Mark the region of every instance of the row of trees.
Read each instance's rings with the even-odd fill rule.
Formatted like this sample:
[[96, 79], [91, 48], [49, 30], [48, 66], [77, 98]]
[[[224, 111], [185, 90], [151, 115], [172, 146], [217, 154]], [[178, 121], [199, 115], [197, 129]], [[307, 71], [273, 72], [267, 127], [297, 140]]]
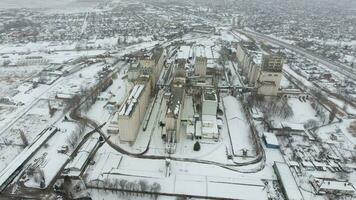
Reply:
[[158, 196], [157, 193], [161, 191], [161, 186], [159, 183], [155, 182], [151, 184], [147, 182], [149, 181], [143, 180], [135, 181], [131, 181], [124, 179], [111, 179], [107, 178], [103, 181], [94, 181], [97, 183], [92, 183], [91, 186], [97, 188], [112, 190], [116, 190], [120, 191], [122, 195], [129, 196], [142, 196], [146, 195], [142, 192], [146, 192], [151, 193], [151, 194], [156, 200]]
[[77, 128], [66, 138], [66, 141], [70, 148], [73, 149], [76, 147], [85, 131], [86, 125], [84, 122], [80, 122], [82, 123], [79, 123]]

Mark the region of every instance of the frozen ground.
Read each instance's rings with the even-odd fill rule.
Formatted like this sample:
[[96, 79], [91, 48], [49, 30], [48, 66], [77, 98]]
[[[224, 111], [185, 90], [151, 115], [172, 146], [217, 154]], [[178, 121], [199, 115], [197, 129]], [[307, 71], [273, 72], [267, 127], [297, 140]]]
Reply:
[[32, 77], [33, 77], [43, 69], [45, 68], [45, 66], [41, 66], [35, 65], [34, 66], [30, 66], [8, 67], [0, 67], [0, 85], [1, 89], [0, 98], [8, 97], [12, 98], [14, 96], [19, 92], [18, 89], [19, 86], [27, 81], [31, 81]]
[[273, 117], [274, 123], [278, 123], [276, 122], [283, 123], [287, 122], [285, 123], [303, 124], [307, 121], [311, 119], [313, 119], [317, 121], [321, 120], [316, 116], [316, 112], [311, 106], [310, 100], [302, 101], [298, 98], [291, 97], [293, 98], [288, 98], [287, 102], [291, 107], [293, 111], [293, 116], [289, 118], [285, 119], [278, 117], [277, 116]]
[[[255, 174], [241, 174], [218, 167], [209, 165], [189, 163], [190, 162], [181, 162], [171, 161], [169, 172], [170, 176], [166, 176], [167, 168], [164, 160], [155, 160], [131, 158], [124, 156], [118, 168], [115, 166], [112, 167], [116, 169], [110, 173], [100, 176], [91, 177], [90, 174], [96, 174], [91, 170], [98, 170], [95, 165], [101, 165], [100, 160], [96, 160], [97, 162], [87, 170], [89, 176], [86, 181], [95, 185], [95, 180], [103, 180], [108, 179], [113, 182], [117, 179], [120, 180], [124, 179], [133, 182], [137, 182], [140, 180], [145, 180], [150, 184], [157, 181], [161, 186], [161, 192], [184, 194], [199, 195], [206, 196], [204, 195], [232, 198], [238, 193], [241, 198], [246, 199], [265, 199], [267, 196], [266, 190], [264, 190], [264, 184], [261, 179], [255, 176]], [[98, 155], [103, 151], [107, 153], [113, 151], [105, 145], [99, 150]], [[106, 162], [106, 166], [110, 163]]]
[[49, 125], [53, 123], [61, 117], [61, 113], [57, 111], [53, 117], [49, 117], [48, 106], [47, 101], [43, 100], [34, 105], [34, 107], [17, 120], [10, 128], [1, 133], [1, 137], [0, 135], [2, 145], [1, 146], [3, 155], [4, 155], [1, 159], [0, 166], [3, 170], [8, 164], [10, 162], [17, 156], [18, 152], [22, 151], [23, 140], [21, 139], [20, 132], [23, 131], [27, 141], [31, 144], [36, 136], [45, 128]]

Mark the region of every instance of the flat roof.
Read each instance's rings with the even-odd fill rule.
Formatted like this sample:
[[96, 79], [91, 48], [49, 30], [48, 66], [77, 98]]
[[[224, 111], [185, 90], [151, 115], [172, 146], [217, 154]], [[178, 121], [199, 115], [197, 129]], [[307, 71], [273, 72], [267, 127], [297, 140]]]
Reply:
[[121, 108], [121, 109], [119, 113], [120, 116], [127, 116], [131, 114], [131, 113], [138, 101], [138, 99], [140, 96], [145, 86], [146, 85], [140, 84], [136, 85], [135, 85], [133, 89], [132, 89], [130, 94], [126, 100], [126, 101]]
[[[205, 134], [218, 134], [218, 124], [216, 116], [208, 115], [202, 115], [202, 133]], [[205, 125], [208, 124], [208, 126]]]
[[190, 56], [191, 47], [189, 46], [181, 46], [177, 54], [177, 59], [188, 59]]
[[279, 146], [279, 143], [277, 138], [275, 134], [273, 133], [268, 132], [264, 132], [263, 134], [265, 138], [266, 143], [269, 144]]
[[197, 45], [196, 47], [195, 45], [195, 52], [194, 50], [195, 57], [206, 57], [206, 55], [205, 46], [201, 45]]
[[77, 154], [72, 161], [69, 162], [65, 168], [70, 170], [68, 174], [68, 175], [75, 176], [79, 176], [81, 172], [81, 171], [85, 165], [85, 164], [89, 158], [90, 154], [92, 153], [98, 142], [98, 138], [91, 138], [86, 141]]
[[215, 91], [211, 90], [206, 91], [208, 90], [204, 91], [204, 100], [215, 101], [217, 101], [217, 97]]
[[181, 119], [184, 120], [193, 119], [194, 115], [194, 109], [192, 96], [186, 96], [184, 100], [184, 104], [183, 108], [182, 115]]
[[333, 190], [344, 191], [348, 191], [355, 192], [355, 190], [352, 184], [353, 183], [342, 181], [335, 181], [319, 179], [315, 179], [315, 181], [322, 190]]
[[195, 136], [202, 136], [202, 122], [200, 121], [196, 121], [196, 127]]
[[303, 200], [303, 198], [298, 186], [287, 164], [286, 163], [278, 162], [274, 162], [275, 170], [277, 170], [279, 175], [278, 177], [282, 184], [286, 194], [285, 194], [289, 200]]

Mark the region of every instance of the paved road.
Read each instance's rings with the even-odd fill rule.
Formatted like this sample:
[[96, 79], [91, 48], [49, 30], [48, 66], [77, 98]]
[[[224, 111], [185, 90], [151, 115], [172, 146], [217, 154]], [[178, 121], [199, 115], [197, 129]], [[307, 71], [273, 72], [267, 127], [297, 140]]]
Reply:
[[260, 33], [244, 30], [233, 30], [239, 33], [247, 35], [257, 40], [263, 40], [276, 45], [289, 49], [302, 55], [316, 62], [322, 63], [323, 64], [330, 69], [334, 71], [336, 71], [353, 80], [354, 81], [356, 81], [356, 69], [350, 67], [340, 63], [335, 62], [314, 54], [304, 49], [287, 43], [271, 37]]

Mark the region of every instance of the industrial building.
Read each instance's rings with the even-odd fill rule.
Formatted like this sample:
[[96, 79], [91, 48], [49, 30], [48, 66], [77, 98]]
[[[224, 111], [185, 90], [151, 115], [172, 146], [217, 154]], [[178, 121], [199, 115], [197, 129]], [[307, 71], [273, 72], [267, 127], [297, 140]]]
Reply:
[[[151, 95], [151, 88], [148, 83], [149, 81], [147, 77], [142, 77], [140, 81], [135, 85], [128, 96], [125, 101], [122, 105], [119, 110], [118, 119], [119, 137], [121, 141], [131, 142], [135, 140], [140, 126], [144, 118], [146, 110], [149, 104]], [[145, 79], [146, 78], [146, 82]]]
[[174, 76], [177, 77], [186, 77], [186, 70], [188, 63], [189, 57], [190, 59], [192, 54], [191, 50], [191, 46], [183, 45], [185, 46], [180, 46], [179, 50], [177, 52], [175, 61], [175, 65]]
[[278, 94], [281, 80], [282, 78], [283, 58], [279, 55], [271, 52], [267, 52], [258, 47], [255, 43], [251, 42], [240, 42], [237, 47], [237, 57], [239, 62], [242, 67], [242, 71], [244, 76], [245, 76], [249, 86], [256, 88], [258, 94], [269, 96], [275, 96]]
[[117, 115], [118, 123], [111, 123], [107, 131], [111, 133], [117, 133], [118, 131], [120, 141], [134, 142], [136, 138], [141, 124], [143, 120], [148, 106], [151, 98], [151, 92], [155, 87], [157, 83], [163, 66], [165, 61], [166, 53], [164, 48], [160, 47], [156, 47], [150, 51], [139, 51], [128, 56], [130, 59], [135, 60], [130, 65], [128, 72], [128, 79], [135, 84], [125, 101], [121, 106]]
[[185, 84], [185, 79], [183, 78], [175, 78], [171, 86], [171, 94], [170, 92], [169, 98], [167, 102], [167, 108], [165, 120], [165, 126], [163, 130], [163, 137], [165, 140], [167, 145], [166, 149], [168, 153], [174, 153], [175, 151], [175, 146], [177, 142], [178, 142], [180, 138], [181, 118], [183, 107], [184, 106], [185, 90], [184, 86]]
[[202, 138], [217, 138], [218, 136], [217, 117], [216, 119], [217, 113], [218, 101], [216, 93], [213, 89], [205, 89], [202, 96], [202, 129], [201, 134], [202, 132]]
[[187, 45], [183, 45], [182, 47], [181, 45], [177, 53], [176, 61], [177, 63], [181, 63], [185, 64], [190, 57], [192, 57], [192, 53], [191, 46]]
[[153, 89], [157, 83], [158, 80], [165, 60], [166, 54], [165, 49], [161, 47], [157, 47], [152, 50], [153, 51], [147, 52], [140, 52], [136, 53], [134, 57], [137, 62], [131, 63], [130, 67], [128, 71], [128, 76], [129, 80], [133, 81], [137, 79], [140, 75], [149, 75], [151, 79], [151, 82]]
[[299, 187], [296, 182], [289, 167], [286, 163], [279, 162], [275, 162], [273, 166], [273, 168], [277, 177], [277, 178], [280, 183], [282, 187], [282, 190], [287, 200], [302, 200], [304, 199], [299, 188]]
[[218, 101], [216, 93], [213, 89], [205, 89], [202, 96], [202, 115], [210, 115], [215, 116], [217, 115], [217, 111]]
[[[204, 89], [200, 99], [195, 99], [195, 103], [194, 105], [192, 96], [187, 96], [184, 102], [183, 113], [180, 121], [184, 121], [186, 126], [186, 135], [188, 138], [205, 139], [209, 139], [218, 138], [219, 130], [218, 132], [217, 113], [218, 99], [215, 90], [211, 89]], [[201, 115], [197, 112], [195, 104], [196, 106], [197, 104], [202, 105]]]
[[195, 45], [194, 58], [194, 72], [195, 76], [205, 77], [207, 69], [207, 58], [205, 50], [205, 46], [201, 45], [197, 45], [196, 47]]

